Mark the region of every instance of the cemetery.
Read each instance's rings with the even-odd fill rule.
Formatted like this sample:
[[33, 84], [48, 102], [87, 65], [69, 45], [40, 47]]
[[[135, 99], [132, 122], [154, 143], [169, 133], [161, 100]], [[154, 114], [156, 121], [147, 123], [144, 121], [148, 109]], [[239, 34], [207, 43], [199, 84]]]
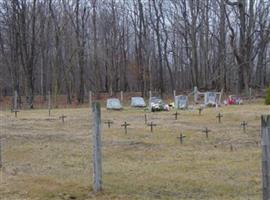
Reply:
[[[165, 112], [152, 112], [148, 109], [139, 109], [133, 108], [134, 98], [121, 101], [113, 98], [97, 103], [91, 99], [92, 105], [79, 108], [54, 108], [49, 99], [47, 108], [31, 110], [19, 109], [18, 105], [14, 104], [11, 113], [10, 108], [1, 106], [0, 117], [1, 136], [0, 155], [0, 193], [5, 195], [5, 199], [261, 199], [263, 192], [268, 193], [267, 188], [262, 188], [263, 174], [268, 174], [267, 169], [264, 165], [267, 151], [262, 151], [268, 144], [261, 141], [261, 130], [266, 132], [269, 127], [269, 117], [262, 120], [261, 115], [270, 113], [270, 107], [264, 104], [264, 99], [255, 99], [240, 105], [210, 107], [194, 104], [193, 97], [181, 96], [175, 96], [175, 107]], [[207, 101], [215, 104], [217, 98], [211, 93], [205, 93]], [[142, 105], [144, 99], [140, 98], [138, 103]], [[161, 101], [165, 104], [172, 99]], [[122, 108], [121, 112], [114, 111]]]
[[0, 200], [259, 200], [270, 200], [270, 0], [0, 0]]

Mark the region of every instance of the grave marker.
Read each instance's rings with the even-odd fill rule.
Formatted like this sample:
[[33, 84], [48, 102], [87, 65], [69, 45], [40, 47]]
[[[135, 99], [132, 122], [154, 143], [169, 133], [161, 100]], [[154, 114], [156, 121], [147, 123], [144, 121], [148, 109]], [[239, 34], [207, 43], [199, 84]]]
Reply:
[[150, 126], [150, 131], [153, 132], [153, 127], [157, 126], [157, 124], [155, 124], [152, 122], [146, 125], [149, 126]]
[[179, 136], [180, 137], [177, 137], [180, 141], [181, 144], [183, 144], [183, 139], [187, 136], [184, 136], [181, 132]]
[[121, 125], [122, 128], [123, 126], [125, 130], [125, 134], [127, 134], [127, 127], [131, 125], [132, 124], [128, 124], [126, 121], [125, 123]]
[[100, 103], [96, 102], [95, 101], [92, 105], [93, 127], [92, 130], [93, 151], [93, 190], [94, 192], [98, 192], [102, 190], [102, 162], [101, 143], [101, 116]]
[[178, 118], [179, 113], [176, 111], [176, 113], [172, 114], [175, 116], [175, 120], [179, 119]]
[[110, 128], [113, 123], [113, 121], [109, 120], [105, 121], [104, 123], [108, 125], [108, 128]]
[[207, 140], [208, 138], [208, 133], [210, 133], [212, 131], [210, 130], [206, 127], [202, 132], [204, 132], [206, 135]]
[[198, 110], [199, 110], [199, 114], [200, 116], [203, 110], [202, 106], [201, 108], [200, 106]]
[[65, 118], [66, 118], [68, 117], [64, 115], [63, 115], [58, 118], [62, 120], [62, 124], [63, 123], [65, 122]]
[[241, 124], [241, 128], [242, 126], [243, 128], [244, 133], [246, 133], [246, 126], [249, 124], [245, 121], [244, 120]]
[[17, 113], [21, 111], [17, 110], [12, 110], [13, 113], [15, 113], [15, 117], [17, 118]]
[[221, 119], [223, 116], [220, 112], [216, 117], [218, 118], [218, 122], [221, 123]]

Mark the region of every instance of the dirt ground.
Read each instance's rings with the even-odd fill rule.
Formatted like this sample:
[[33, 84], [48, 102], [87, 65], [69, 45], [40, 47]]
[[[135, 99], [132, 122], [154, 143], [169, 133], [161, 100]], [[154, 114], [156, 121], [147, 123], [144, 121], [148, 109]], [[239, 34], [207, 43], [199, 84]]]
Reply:
[[[140, 109], [132, 109], [127, 107], [122, 111], [108, 111], [102, 107], [102, 120], [113, 120], [114, 123], [110, 129], [102, 123], [103, 183], [103, 192], [94, 195], [91, 188], [92, 182], [92, 168], [91, 117], [90, 110], [86, 108], [60, 109], [54, 109], [50, 118], [46, 109], [19, 111], [17, 119], [9, 110], [0, 112], [0, 132], [1, 136], [3, 168], [0, 183], [0, 200], [57, 199], [187, 199], [261, 199], [261, 161], [260, 138], [260, 115], [265, 114], [270, 114], [270, 107], [263, 105], [263, 100], [240, 106], [231, 106], [219, 108], [206, 108], [200, 117], [197, 109], [185, 111], [179, 111], [180, 115], [178, 120], [174, 120], [174, 111], [155, 113], [150, 113]], [[157, 124], [152, 134], [144, 122], [145, 112], [150, 123], [152, 121]], [[121, 125], [126, 121], [131, 124], [126, 135]], [[242, 121], [248, 121], [248, 126], [245, 134], [240, 125]], [[202, 131], [206, 126], [211, 130], [208, 140]], [[184, 142], [180, 144], [178, 137], [181, 131], [185, 135]], [[218, 123], [216, 116], [219, 112], [223, 114], [222, 123]], [[64, 125], [59, 118], [60, 115], [67, 115]]]

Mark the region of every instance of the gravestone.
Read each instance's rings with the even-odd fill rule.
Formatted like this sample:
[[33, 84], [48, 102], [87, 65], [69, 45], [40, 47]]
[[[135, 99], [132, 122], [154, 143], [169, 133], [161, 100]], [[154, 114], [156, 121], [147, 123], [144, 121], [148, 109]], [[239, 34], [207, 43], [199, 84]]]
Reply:
[[146, 107], [146, 104], [143, 98], [141, 97], [132, 97], [131, 100], [131, 107]]
[[122, 108], [122, 106], [120, 100], [116, 98], [109, 98], [111, 99], [107, 99], [107, 109], [112, 110], [121, 110]]
[[188, 107], [188, 96], [182, 95], [178, 95], [180, 96], [175, 96], [175, 108], [178, 109], [187, 109]]
[[215, 92], [206, 92], [204, 95], [204, 102], [205, 106], [216, 106], [218, 104], [217, 99], [217, 93]]

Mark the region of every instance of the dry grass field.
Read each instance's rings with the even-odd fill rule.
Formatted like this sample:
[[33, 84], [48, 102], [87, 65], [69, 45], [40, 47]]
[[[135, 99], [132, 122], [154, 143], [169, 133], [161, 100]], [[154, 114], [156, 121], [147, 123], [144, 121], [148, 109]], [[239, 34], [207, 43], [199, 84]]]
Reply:
[[[180, 111], [179, 120], [174, 120], [173, 112], [147, 113], [149, 120], [157, 124], [152, 134], [144, 122], [145, 110], [127, 108], [122, 111], [108, 111], [102, 107], [102, 120], [114, 120], [111, 130], [102, 123], [103, 163], [103, 192], [94, 196], [91, 187], [92, 182], [91, 141], [91, 118], [89, 109], [85, 108], [71, 109], [54, 109], [50, 118], [47, 110], [22, 110], [16, 119], [10, 111], [0, 111], [0, 132], [2, 139], [2, 156], [4, 167], [0, 182], [0, 200], [73, 199], [118, 199], [122, 200], [133, 199], [224, 199], [261, 199], [261, 162], [260, 139], [260, 114], [270, 114], [270, 107], [265, 106], [262, 101], [257, 101], [250, 104], [239, 106], [231, 106], [219, 108], [206, 108], [199, 117], [198, 110]], [[126, 135], [120, 125], [126, 121], [131, 124]], [[247, 132], [243, 133], [240, 124], [244, 120], [248, 122]], [[202, 130], [205, 126], [211, 129], [208, 140]], [[220, 111], [223, 115], [222, 124], [218, 124], [216, 116]], [[181, 130], [185, 136], [184, 143], [180, 144], [178, 137]], [[64, 125], [58, 117], [63, 114], [67, 116]]]

